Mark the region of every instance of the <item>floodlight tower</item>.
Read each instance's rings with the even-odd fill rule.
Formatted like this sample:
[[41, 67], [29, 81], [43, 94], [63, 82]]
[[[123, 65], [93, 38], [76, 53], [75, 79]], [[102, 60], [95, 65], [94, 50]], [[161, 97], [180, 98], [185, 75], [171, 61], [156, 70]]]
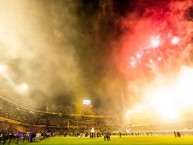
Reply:
[[126, 113], [125, 104], [125, 98], [124, 93], [122, 87], [121, 89], [121, 101], [122, 105], [121, 103], [122, 107], [121, 105], [122, 109], [121, 107], [122, 111], [122, 115], [120, 116], [121, 120], [120, 118], [121, 121], [119, 122], [123, 125], [121, 125], [121, 130], [124, 130], [126, 126], [125, 113]]
[[88, 113], [88, 109], [91, 108], [92, 104], [91, 106], [91, 100], [86, 99], [85, 98], [82, 102], [84, 110], [84, 113], [87, 114]]
[[91, 100], [83, 100], [83, 105], [90, 105], [91, 104]]

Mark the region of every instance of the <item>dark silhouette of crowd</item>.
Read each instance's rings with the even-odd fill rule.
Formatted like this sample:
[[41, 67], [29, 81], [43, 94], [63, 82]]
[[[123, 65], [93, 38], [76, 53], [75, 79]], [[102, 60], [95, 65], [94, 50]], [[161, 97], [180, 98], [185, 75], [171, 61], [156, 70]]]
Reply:
[[[36, 140], [41, 140], [46, 138], [52, 135], [47, 134], [55, 134], [66, 136], [89, 137], [91, 136], [90, 128], [94, 127], [98, 130], [92, 134], [93, 139], [94, 137], [109, 136], [104, 133], [106, 129], [110, 130], [112, 129], [119, 128], [119, 120], [116, 118], [112, 119], [112, 117], [105, 117], [106, 112], [103, 115], [101, 110], [97, 111], [97, 109], [93, 109], [92, 113], [87, 111], [85, 115], [84, 111], [82, 115], [79, 114], [71, 116], [76, 112], [71, 108], [72, 107], [59, 105], [60, 106], [50, 106], [49, 111], [43, 110], [35, 110], [21, 106], [23, 105], [21, 103], [19, 106], [17, 102], [13, 102], [1, 96], [0, 99], [0, 140], [2, 144], [13, 142], [17, 144], [27, 142], [33, 142]], [[91, 117], [88, 115], [95, 116], [97, 117]]]
[[[50, 105], [48, 109], [41, 109], [41, 107], [36, 107], [40, 109], [27, 108], [21, 104], [19, 106], [17, 102], [13, 102], [1, 96], [0, 99], [0, 140], [2, 144], [14, 142], [15, 143], [33, 142], [39, 140], [45, 139], [48, 137], [56, 135], [79, 137], [92, 137], [90, 138], [99, 137], [104, 137], [104, 141], [110, 141], [111, 135], [117, 135], [121, 138], [122, 135], [132, 135], [130, 136], [139, 135], [145, 135], [149, 136], [156, 135], [162, 135], [173, 134], [177, 137], [181, 137], [182, 135], [187, 134], [189, 129], [188, 127], [192, 126], [192, 121], [187, 122], [183, 125], [179, 123], [174, 123], [166, 125], [144, 125], [136, 126], [132, 125], [129, 132], [120, 132], [121, 125], [119, 116], [116, 116], [110, 111], [98, 109], [93, 108], [88, 110], [85, 107], [81, 114], [76, 112], [73, 108], [69, 106], [55, 105]], [[181, 130], [179, 129], [187, 130], [186, 132], [178, 131], [172, 131], [175, 130]], [[95, 131], [93, 133], [90, 129], [94, 127]]]

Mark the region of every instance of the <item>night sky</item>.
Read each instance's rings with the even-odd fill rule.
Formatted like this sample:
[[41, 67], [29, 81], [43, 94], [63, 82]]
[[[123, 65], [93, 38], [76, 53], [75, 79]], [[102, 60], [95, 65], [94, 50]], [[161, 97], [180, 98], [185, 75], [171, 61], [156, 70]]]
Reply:
[[[162, 78], [172, 78], [178, 73], [182, 66], [192, 67], [192, 45], [193, 27], [192, 23], [193, 17], [192, 5], [193, 1], [189, 0], [186, 1], [176, 0], [75, 0], [17, 0], [13, 1], [9, 0], [0, 0], [0, 63], [6, 65], [8, 72], [1, 75], [1, 86], [5, 86], [23, 97], [27, 97], [36, 102], [43, 104], [60, 104], [74, 106], [81, 104], [82, 99], [91, 99], [94, 107], [120, 109], [123, 105], [129, 107], [142, 101], [144, 90], [156, 84]], [[150, 49], [158, 46], [150, 46], [149, 42], [152, 37], [156, 39], [165, 39], [161, 43], [159, 49]], [[18, 92], [18, 85], [24, 82], [29, 85], [29, 89], [24, 93]], [[173, 46], [168, 41], [174, 37], [180, 37], [180, 44]]]

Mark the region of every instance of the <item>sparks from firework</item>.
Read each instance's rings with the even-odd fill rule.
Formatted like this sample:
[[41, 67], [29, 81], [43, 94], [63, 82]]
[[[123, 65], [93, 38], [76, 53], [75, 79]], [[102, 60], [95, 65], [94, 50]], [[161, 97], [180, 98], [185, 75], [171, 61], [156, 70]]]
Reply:
[[137, 52], [136, 56], [140, 67], [140, 69], [143, 75], [145, 75], [144, 72], [143, 64], [142, 63], [141, 59], [143, 56], [143, 50], [142, 52], [140, 47], [138, 54]]
[[[131, 21], [128, 18], [128, 22], [132, 22], [131, 24], [137, 24], [134, 26], [130, 26], [136, 28], [131, 32], [132, 37], [129, 37], [130, 31], [126, 35], [123, 40], [124, 43], [122, 48], [124, 53], [122, 58], [127, 59], [132, 56], [135, 58], [131, 61], [136, 63], [135, 64], [134, 74], [135, 80], [128, 81], [129, 84], [133, 84], [140, 85], [137, 87], [142, 88], [141, 84], [148, 88], [152, 82], [156, 81], [160, 81], [167, 80], [167, 82], [172, 83], [176, 81], [171, 79], [175, 74], [179, 73], [179, 69], [182, 65], [187, 64], [187, 60], [189, 61], [190, 52], [192, 52], [192, 21], [188, 21], [184, 16], [188, 8], [192, 7], [192, 1], [173, 1], [168, 3], [162, 7], [157, 4], [149, 8], [150, 15], [142, 20]], [[167, 83], [165, 83], [163, 88], [160, 87], [160, 83], [157, 84], [160, 88], [156, 90], [155, 88], [151, 89], [151, 92], [155, 92], [154, 96], [149, 94], [151, 100], [154, 100], [154, 104], [159, 104], [156, 106], [162, 108], [160, 104], [164, 105], [164, 101], [167, 103], [165, 109], [153, 108], [160, 113], [162, 117], [170, 119], [175, 119], [180, 117], [180, 111], [177, 109], [183, 109], [183, 105], [187, 107], [187, 102], [192, 105], [192, 92], [189, 88], [191, 82], [181, 83], [179, 82], [175, 85], [167, 88]], [[138, 77], [141, 72], [137, 67], [140, 67], [139, 63], [141, 63], [145, 69], [144, 73], [146, 77], [150, 76], [147, 82]], [[146, 89], [142, 89], [135, 91], [133, 96], [135, 97], [135, 94], [143, 96], [143, 91]], [[144, 46], [142, 50], [143, 54], [139, 56], [138, 45]], [[132, 75], [129, 70], [126, 75]], [[192, 76], [187, 75], [189, 81]], [[192, 58], [190, 62], [189, 64], [192, 64]], [[183, 76], [181, 81], [185, 79]], [[176, 93], [175, 96], [172, 91]], [[127, 63], [123, 68], [128, 65]], [[161, 69], [157, 69], [158, 66]], [[133, 88], [131, 88], [131, 94]]]
[[175, 45], [179, 43], [179, 38], [177, 37], [173, 37], [171, 41], [171, 43]]
[[153, 37], [151, 41], [151, 44], [153, 48], [157, 48], [160, 44], [160, 36], [155, 36], [157, 37]]
[[136, 56], [139, 60], [141, 57], [142, 56], [138, 53]]
[[131, 66], [134, 67], [135, 67], [135, 62], [131, 62]]
[[138, 63], [141, 68], [142, 72], [143, 74], [144, 72], [144, 68], [142, 67], [146, 65], [146, 60], [148, 59], [147, 63], [152, 64], [153, 62], [156, 63], [160, 63], [164, 58], [162, 53], [161, 52], [159, 47], [160, 45], [161, 38], [158, 36], [156, 37], [152, 37], [155, 38], [150, 40], [151, 47], [149, 49], [149, 47], [141, 49], [138, 50], [135, 55], [131, 58], [131, 62], [130, 63], [133, 68], [136, 68]]
[[153, 60], [151, 59], [150, 58], [149, 63], [153, 63]]

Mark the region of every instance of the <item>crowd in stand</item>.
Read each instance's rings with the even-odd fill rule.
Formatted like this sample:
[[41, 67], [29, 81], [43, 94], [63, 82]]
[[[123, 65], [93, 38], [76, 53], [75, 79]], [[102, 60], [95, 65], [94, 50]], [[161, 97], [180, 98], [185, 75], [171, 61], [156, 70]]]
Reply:
[[[115, 126], [118, 127], [119, 123], [119, 120], [110, 118], [108, 117], [104, 118], [96, 117], [91, 117], [82, 115], [75, 115], [73, 116], [69, 115], [65, 115], [73, 112], [68, 112], [62, 113], [52, 112], [35, 111], [34, 110], [26, 109], [2, 98], [0, 98], [0, 115], [1, 113], [0, 120], [1, 124], [4, 124], [4, 130], [9, 130], [8, 132], [18, 132], [15, 130], [10, 131], [10, 128], [5, 126], [6, 122], [8, 124], [16, 124], [17, 126], [21, 126], [26, 129], [16, 129], [20, 131], [23, 130], [26, 132], [29, 132], [34, 131], [34, 128], [39, 128], [38, 132], [52, 131], [55, 132], [59, 130], [61, 131], [59, 132], [64, 132], [64, 130], [67, 130], [73, 134], [77, 132], [85, 133], [87, 132], [88, 134], [90, 128], [94, 126], [95, 127], [99, 130], [103, 131], [107, 129], [112, 128]], [[67, 108], [72, 111], [73, 110], [68, 107]], [[62, 110], [62, 106], [58, 106], [61, 108]], [[42, 131], [41, 128], [45, 128]]]
[[58, 110], [61, 113], [54, 112], [54, 109], [50, 112], [40, 111], [42, 110], [36, 111], [25, 108], [0, 97], [0, 140], [2, 144], [8, 143], [9, 144], [10, 142], [15, 143], [32, 142], [36, 139], [41, 140], [47, 137], [55, 134], [67, 136], [67, 135], [71, 136], [82, 137], [90, 137], [90, 128], [94, 126], [97, 130], [93, 137], [98, 137], [105, 136], [105, 131], [111, 129], [119, 124], [117, 119], [113, 119], [108, 117], [104, 118], [96, 117], [92, 117], [81, 115], [77, 115], [72, 116], [67, 114], [73, 113], [73, 109], [69, 107], [61, 112], [62, 106], [59, 106], [60, 109]]
[[[56, 127], [64, 126], [68, 127], [73, 126], [78, 128], [82, 126], [86, 126], [90, 125], [90, 127], [97, 124], [96, 123], [102, 127], [107, 126], [114, 126], [118, 124], [119, 124], [117, 118], [112, 120], [113, 119], [108, 117], [106, 118], [100, 118], [100, 116], [97, 118], [86, 117], [83, 115], [71, 116], [70, 114], [75, 111], [67, 105], [66, 110], [65, 107], [59, 106], [58, 112], [55, 106], [56, 112], [53, 112], [54, 110], [51, 112], [47, 112], [39, 110], [33, 111], [35, 110], [26, 109], [20, 106], [10, 102], [4, 99], [0, 98], [0, 111], [1, 117], [3, 117], [7, 119], [9, 119], [20, 122], [23, 124], [36, 125], [56, 126], [58, 126]], [[98, 114], [94, 113], [98, 111], [94, 110], [96, 111], [91, 113], [96, 115]], [[53, 108], [49, 108], [50, 111]], [[64, 109], [62, 114], [62, 108]], [[100, 113], [100, 114], [104, 115], [101, 113]]]
[[[55, 134], [67, 136], [67, 135], [72, 136], [83, 137], [81, 136], [90, 137], [90, 128], [95, 127], [96, 131], [93, 136], [98, 137], [104, 136], [104, 140], [110, 140], [110, 131], [112, 135], [113, 133], [118, 134], [118, 130], [120, 130], [121, 126], [119, 118], [115, 116], [111, 111], [107, 111], [91, 108], [93, 109], [86, 110], [86, 114], [83, 110], [82, 115], [78, 114], [76, 116], [76, 111], [72, 107], [68, 106], [56, 105], [50, 105], [48, 111], [44, 110], [34, 110], [25, 107], [9, 100], [5, 99], [1, 96], [0, 99], [0, 140], [2, 144], [13, 142], [17, 143], [20, 142], [33, 142], [35, 138], [38, 139], [43, 139], [47, 137], [51, 136]], [[188, 121], [184, 124], [178, 123], [173, 123], [165, 125], [160, 125], [132, 126], [132, 132], [125, 133], [124, 131], [123, 135], [144, 135], [161, 134], [174, 133], [174, 130], [193, 130], [189, 127], [193, 125], [193, 121]]]

